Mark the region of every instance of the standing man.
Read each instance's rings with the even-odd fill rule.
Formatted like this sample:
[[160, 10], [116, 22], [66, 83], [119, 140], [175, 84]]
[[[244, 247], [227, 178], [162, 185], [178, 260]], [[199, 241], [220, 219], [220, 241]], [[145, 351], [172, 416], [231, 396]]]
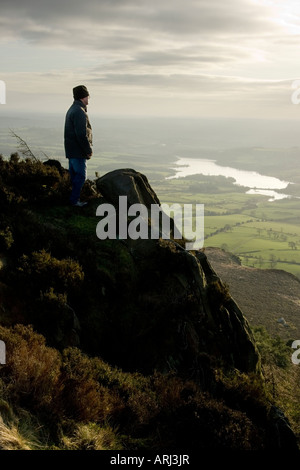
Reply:
[[86, 161], [92, 157], [92, 130], [87, 113], [87, 107], [89, 100], [89, 93], [87, 89], [84, 85], [80, 85], [73, 88], [73, 93], [74, 101], [67, 112], [65, 120], [64, 137], [65, 152], [66, 156], [69, 160], [69, 170], [72, 186], [72, 190], [70, 198], [71, 205], [78, 207], [84, 207], [87, 203], [80, 201], [80, 196], [81, 190], [86, 179]]

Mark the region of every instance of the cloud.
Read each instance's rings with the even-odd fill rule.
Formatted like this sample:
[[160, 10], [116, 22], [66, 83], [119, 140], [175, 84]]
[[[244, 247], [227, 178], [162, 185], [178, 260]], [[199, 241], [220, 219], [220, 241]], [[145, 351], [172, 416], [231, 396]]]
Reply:
[[57, 35], [71, 47], [77, 37], [70, 34], [75, 32], [79, 34], [83, 47], [92, 45], [90, 38], [103, 36], [112, 31], [115, 35], [134, 32], [136, 40], [146, 40], [151, 43], [154, 36], [158, 34], [161, 38], [170, 38], [176, 42], [179, 37], [188, 37], [211, 34], [221, 36], [225, 34], [233, 35], [261, 33], [271, 26], [267, 8], [263, 6], [258, 7], [252, 0], [228, 0], [224, 2], [217, 0], [186, 0], [183, 5], [182, 0], [175, 0], [163, 2], [159, 0], [100, 0], [88, 0], [84, 2], [77, 0], [19, 0], [12, 2], [8, 0], [1, 0], [1, 16], [10, 27], [17, 26], [13, 33], [31, 41], [46, 40], [50, 42]]
[[[287, 28], [295, 19], [286, 7], [292, 0], [272, 2], [261, 0], [179, 0], [79, 0], [1, 0], [0, 36], [3, 44], [7, 43], [7, 54], [3, 45], [1, 54], [2, 78], [8, 77], [10, 87], [17, 91], [18, 81], [28, 93], [44, 93], [56, 89], [55, 82], [60, 83], [62, 94], [72, 83], [86, 82], [95, 88], [95, 94], [122, 95], [160, 99], [175, 96], [180, 100], [201, 100], [205, 103], [211, 100], [219, 106], [223, 103], [226, 109], [229, 101], [250, 100], [268, 103], [284, 94], [282, 87], [273, 83], [287, 77], [294, 65], [292, 58], [298, 48], [298, 35], [287, 33]], [[284, 7], [284, 16], [280, 19], [279, 5]], [[30, 73], [30, 66], [33, 73], [25, 75], [21, 73], [26, 70]], [[20, 66], [14, 65], [12, 74], [12, 60]]]
[[218, 64], [253, 57], [254, 48], [264, 49], [263, 37], [278, 33], [278, 27], [273, 22], [270, 8], [253, 0], [228, 0], [224, 2], [217, 0], [175, 0], [162, 2], [161, 0], [91, 0], [50, 0], [1, 0], [0, 36], [2, 41], [15, 39], [39, 47], [76, 50], [80, 53], [93, 55], [95, 59], [104, 58], [109, 61], [129, 59], [137, 66], [142, 64], [152, 66], [163, 65], [167, 67], [185, 62], [195, 65], [203, 63], [210, 64], [214, 63]]

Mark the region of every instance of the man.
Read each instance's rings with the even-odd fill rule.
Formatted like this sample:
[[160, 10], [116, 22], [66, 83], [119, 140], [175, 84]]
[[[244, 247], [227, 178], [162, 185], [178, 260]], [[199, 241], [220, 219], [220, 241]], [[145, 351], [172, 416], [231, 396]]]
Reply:
[[73, 93], [74, 101], [67, 112], [65, 120], [64, 137], [65, 152], [66, 156], [69, 160], [69, 170], [72, 186], [72, 190], [70, 198], [71, 205], [78, 207], [83, 207], [88, 203], [80, 201], [80, 196], [81, 190], [86, 179], [86, 161], [92, 157], [92, 130], [87, 113], [87, 107], [89, 100], [89, 93], [87, 89], [84, 85], [80, 85], [73, 88]]

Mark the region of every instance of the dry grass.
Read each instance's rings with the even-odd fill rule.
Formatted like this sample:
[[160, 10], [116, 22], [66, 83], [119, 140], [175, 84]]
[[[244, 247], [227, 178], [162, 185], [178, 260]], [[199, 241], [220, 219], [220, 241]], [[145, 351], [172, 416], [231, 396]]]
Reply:
[[68, 450], [122, 450], [122, 447], [118, 441], [114, 432], [112, 428], [108, 427], [102, 427], [98, 426], [94, 423], [90, 423], [88, 424], [78, 424], [75, 429], [74, 433], [70, 436], [64, 436], [62, 440], [63, 445], [63, 449]]
[[25, 416], [18, 420], [15, 416], [12, 421], [5, 422], [0, 415], [0, 450], [35, 450], [44, 449], [45, 447], [41, 442], [39, 436], [40, 431], [39, 426], [34, 424], [29, 416]]

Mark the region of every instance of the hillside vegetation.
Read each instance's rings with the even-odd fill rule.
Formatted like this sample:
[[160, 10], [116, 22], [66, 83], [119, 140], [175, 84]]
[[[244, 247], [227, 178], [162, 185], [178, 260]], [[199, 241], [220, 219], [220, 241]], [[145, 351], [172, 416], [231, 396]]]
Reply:
[[[295, 449], [295, 438], [285, 418], [278, 414], [278, 401], [261, 371], [261, 362], [251, 333], [222, 284], [217, 280], [189, 291], [188, 276], [192, 271], [182, 263], [186, 256], [171, 243], [159, 240], [155, 252], [138, 262], [121, 240], [97, 240], [95, 233], [97, 221], [95, 215], [97, 206], [104, 201], [92, 181], [86, 183], [83, 195], [89, 202], [88, 209], [81, 211], [68, 206], [69, 182], [68, 173], [51, 161], [45, 163], [13, 154], [9, 160], [0, 159], [0, 338], [6, 345], [6, 364], [0, 365], [0, 449], [59, 450], [186, 450], [225, 449], [236, 450]], [[229, 339], [240, 330], [249, 343], [238, 344], [240, 350], [229, 350], [233, 345]], [[199, 323], [198, 305], [204, 305], [211, 330]], [[213, 337], [214, 318], [218, 318], [220, 329]], [[239, 317], [239, 321], [229, 330], [228, 315], [232, 322]], [[196, 257], [191, 259], [191, 264], [201, 266]], [[198, 349], [200, 343], [207, 346], [206, 352]], [[260, 342], [267, 341], [261, 334]]]

